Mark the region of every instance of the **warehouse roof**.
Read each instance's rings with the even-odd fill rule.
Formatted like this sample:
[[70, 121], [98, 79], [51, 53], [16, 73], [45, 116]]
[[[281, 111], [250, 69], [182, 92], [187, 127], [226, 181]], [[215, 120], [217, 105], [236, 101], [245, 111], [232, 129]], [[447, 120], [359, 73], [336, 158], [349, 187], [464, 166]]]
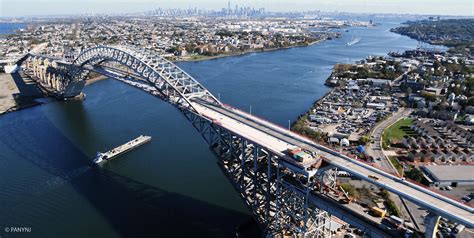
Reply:
[[474, 166], [466, 165], [427, 165], [422, 168], [434, 179], [438, 181], [474, 181]]

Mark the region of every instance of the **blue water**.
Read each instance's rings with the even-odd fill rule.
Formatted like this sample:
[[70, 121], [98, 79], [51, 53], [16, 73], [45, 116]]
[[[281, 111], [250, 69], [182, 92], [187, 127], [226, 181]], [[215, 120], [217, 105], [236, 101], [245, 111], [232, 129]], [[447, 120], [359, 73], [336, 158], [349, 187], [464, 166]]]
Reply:
[[[237, 225], [248, 220], [250, 213], [218, 167], [215, 158], [199, 135], [178, 110], [154, 97], [114, 80], [105, 80], [86, 87], [87, 99], [81, 102], [55, 102], [5, 115], [0, 118], [0, 227], [16, 225], [32, 227], [31, 237], [167, 237], [232, 236]], [[306, 110], [316, 100], [330, 90], [323, 84], [336, 62], [351, 62], [372, 55], [384, 55], [388, 52], [416, 48], [417, 42], [406, 37], [391, 33], [387, 30], [404, 19], [383, 22], [378, 28], [352, 28], [341, 38], [308, 47], [231, 57], [199, 62], [183, 62], [178, 65], [192, 75], [224, 102], [248, 111], [252, 105], [252, 113], [284, 126]], [[97, 151], [104, 151], [141, 134], [153, 136], [152, 142], [115, 160], [101, 168], [89, 167], [90, 162]], [[353, 36], [362, 39], [351, 47], [345, 45]], [[0, 230], [0, 237], [8, 237]]]
[[[293, 120], [308, 109], [312, 103], [326, 93], [329, 89], [323, 84], [331, 72], [334, 63], [353, 63], [370, 55], [375, 56], [384, 56], [390, 51], [401, 51], [417, 48], [417, 42], [407, 37], [389, 32], [390, 28], [397, 26], [402, 20], [393, 21], [385, 21], [380, 27], [372, 28], [361, 27], [357, 28], [350, 28], [348, 33], [344, 32], [341, 38], [308, 47], [298, 48], [262, 53], [253, 53], [249, 55], [229, 58], [224, 58], [200, 62], [189, 62], [179, 63], [179, 65], [215, 94], [220, 94], [221, 101], [248, 111], [252, 108], [252, 113], [270, 120], [287, 128], [288, 120]], [[354, 38], [360, 39], [357, 43], [350, 46], [345, 45]]]
[[16, 30], [24, 29], [26, 28], [26, 24], [22, 23], [0, 23], [0, 35], [5, 34], [10, 34], [15, 33]]

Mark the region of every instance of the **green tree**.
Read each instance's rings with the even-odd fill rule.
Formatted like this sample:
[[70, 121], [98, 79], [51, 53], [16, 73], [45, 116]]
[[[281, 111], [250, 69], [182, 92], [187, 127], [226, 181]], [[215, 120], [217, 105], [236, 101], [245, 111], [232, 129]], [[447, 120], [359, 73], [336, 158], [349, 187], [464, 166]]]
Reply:
[[355, 188], [354, 185], [347, 183], [339, 185], [345, 190], [343, 191], [346, 191], [349, 195], [349, 196], [353, 198], [358, 199], [360, 198], [360, 194], [358, 192]]
[[400, 212], [399, 209], [394, 202], [390, 199], [387, 199], [385, 203], [387, 210], [389, 214], [394, 215], [399, 217], [400, 216]]
[[365, 145], [369, 143], [370, 143], [371, 139], [368, 135], [365, 135], [361, 137], [359, 141], [361, 144]]
[[387, 190], [383, 189], [381, 189], [380, 192], [380, 196], [384, 199], [389, 199], [390, 197], [389, 192]]
[[412, 169], [405, 172], [405, 177], [409, 178], [417, 182], [421, 183], [425, 185], [429, 185], [428, 181], [425, 179], [423, 174], [419, 169], [415, 168]]
[[421, 96], [426, 100], [431, 102], [435, 102], [437, 98], [436, 95], [433, 94], [426, 91], [421, 91]]

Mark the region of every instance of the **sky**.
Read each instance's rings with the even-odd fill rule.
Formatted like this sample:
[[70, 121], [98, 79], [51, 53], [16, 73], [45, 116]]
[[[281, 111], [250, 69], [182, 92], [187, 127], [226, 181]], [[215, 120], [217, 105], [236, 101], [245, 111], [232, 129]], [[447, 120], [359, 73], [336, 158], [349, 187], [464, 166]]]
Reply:
[[[309, 10], [338, 11], [362, 13], [387, 13], [445, 15], [470, 16], [474, 17], [474, 0], [230, 0], [231, 7], [237, 5], [259, 8], [263, 7], [270, 11], [298, 11]], [[219, 9], [227, 6], [228, 0], [120, 0], [116, 1], [110, 0], [0, 0], [0, 17], [13, 17], [39, 15], [64, 15], [71, 14], [100, 13], [108, 14], [113, 13], [122, 13], [139, 12], [159, 8], [185, 8], [194, 7], [208, 9]]]

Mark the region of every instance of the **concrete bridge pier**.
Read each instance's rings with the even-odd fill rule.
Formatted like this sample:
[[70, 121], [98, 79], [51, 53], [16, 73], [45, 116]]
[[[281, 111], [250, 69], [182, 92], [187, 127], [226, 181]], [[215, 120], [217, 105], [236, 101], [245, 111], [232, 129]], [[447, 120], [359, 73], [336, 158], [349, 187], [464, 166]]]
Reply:
[[57, 91], [61, 91], [61, 82], [62, 78], [61, 76], [57, 76], [56, 79], [55, 87]]
[[441, 217], [440, 216], [433, 213], [429, 213], [425, 218], [425, 238], [436, 238], [436, 234], [438, 230], [438, 228], [439, 222]]
[[56, 74], [52, 74], [51, 79], [51, 86], [54, 90], [55, 88], [56, 90], [57, 86]]
[[33, 65], [34, 66], [33, 69], [33, 75], [38, 78], [39, 78], [39, 68], [37, 63], [36, 60], [34, 60]]
[[84, 99], [86, 94], [82, 93], [82, 89], [83, 89], [85, 85], [85, 81], [81, 80], [83, 81], [78, 81], [72, 82], [66, 85], [62, 96], [66, 99]]
[[68, 70], [68, 65], [62, 61], [58, 63], [55, 59], [50, 59], [39, 56], [33, 56], [17, 63], [20, 65], [25, 62], [26, 69], [29, 69], [32, 75], [38, 84], [45, 86], [46, 90], [53, 94], [57, 97], [61, 99], [85, 99], [85, 94], [81, 93], [85, 83], [83, 80], [74, 80], [66, 78], [64, 73]]
[[47, 79], [47, 85], [50, 87], [52, 87], [52, 78], [51, 73], [47, 73], [46, 77]]
[[39, 74], [41, 81], [41, 82], [45, 83], [46, 79], [45, 81], [45, 75], [44, 71], [45, 71], [43, 67], [41, 66], [39, 67], [40, 71], [39, 69]]

